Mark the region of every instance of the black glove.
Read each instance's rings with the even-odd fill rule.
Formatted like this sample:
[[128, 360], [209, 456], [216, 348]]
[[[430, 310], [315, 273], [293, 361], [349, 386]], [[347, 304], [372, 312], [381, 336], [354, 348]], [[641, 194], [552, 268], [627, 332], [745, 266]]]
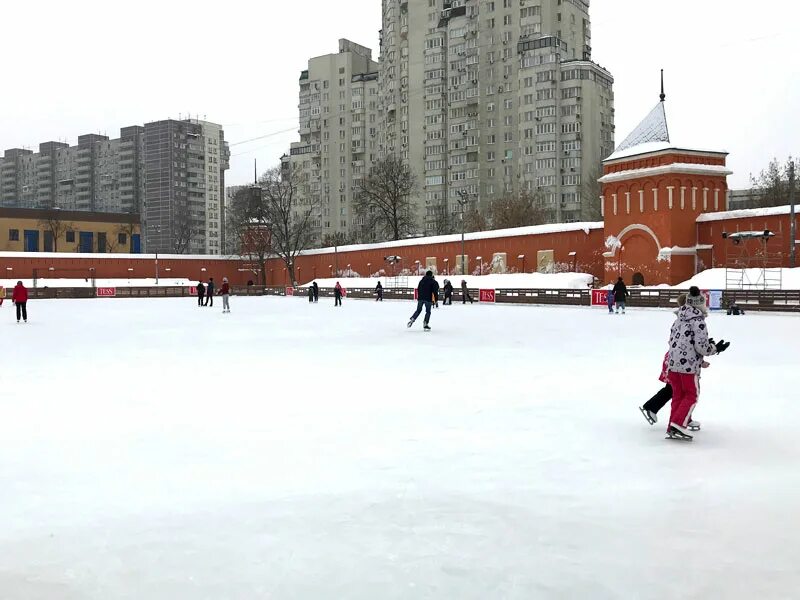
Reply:
[[730, 342], [727, 342], [723, 340], [719, 340], [721, 341], [715, 343], [715, 346], [718, 354], [723, 352], [724, 351], [730, 346]]

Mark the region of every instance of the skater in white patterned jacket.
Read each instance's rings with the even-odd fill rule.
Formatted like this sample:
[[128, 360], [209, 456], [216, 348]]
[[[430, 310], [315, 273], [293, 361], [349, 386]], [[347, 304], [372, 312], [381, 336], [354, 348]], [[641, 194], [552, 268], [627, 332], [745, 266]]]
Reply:
[[699, 375], [705, 357], [723, 352], [730, 344], [722, 340], [716, 342], [709, 337], [706, 322], [707, 311], [705, 299], [696, 286], [692, 286], [685, 305], [678, 310], [678, 317], [672, 327], [669, 344], [668, 371], [668, 381], [673, 391], [671, 414], [667, 432], [668, 436], [688, 440], [692, 439], [688, 425], [699, 395]]

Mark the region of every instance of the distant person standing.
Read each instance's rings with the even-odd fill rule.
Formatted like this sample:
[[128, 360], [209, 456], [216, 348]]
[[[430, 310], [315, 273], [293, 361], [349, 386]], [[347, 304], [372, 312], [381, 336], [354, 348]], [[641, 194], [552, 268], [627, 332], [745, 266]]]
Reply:
[[613, 292], [616, 304], [616, 313], [619, 314], [621, 308], [623, 314], [625, 315], [626, 303], [629, 293], [622, 277], [619, 277], [613, 289]]
[[462, 280], [461, 284], [462, 298], [462, 303], [465, 304], [468, 300], [471, 304], [474, 302], [470, 295], [468, 290], [466, 281]]
[[435, 301], [439, 286], [434, 277], [432, 271], [428, 270], [422, 279], [419, 284], [417, 290], [417, 296], [418, 302], [417, 309], [411, 317], [407, 325], [408, 328], [412, 327], [414, 323], [421, 313], [424, 307], [425, 313], [423, 328], [426, 331], [430, 331], [429, 323], [431, 314], [431, 309], [432, 305]]
[[208, 306], [213, 307], [213, 301], [215, 286], [213, 278], [209, 278], [206, 288], [206, 298], [204, 306]]
[[452, 305], [453, 288], [452, 284], [449, 280], [445, 280], [443, 288], [444, 294], [444, 298], [443, 305]]
[[335, 285], [334, 290], [335, 306], [341, 306], [342, 304], [343, 289], [338, 280]]
[[308, 288], [307, 292], [308, 300], [309, 304], [314, 302], [314, 289], [312, 284]]
[[378, 282], [375, 289], [376, 293], [376, 301], [381, 301], [382, 303], [383, 297], [383, 287], [380, 281], [378, 281]]
[[23, 281], [18, 281], [12, 293], [12, 301], [16, 306], [17, 323], [19, 323], [21, 317], [26, 324], [27, 322], [27, 310], [28, 292], [22, 282]]
[[316, 281], [314, 281], [312, 285], [313, 289], [313, 299], [314, 303], [317, 303], [319, 298], [319, 287]]
[[228, 279], [224, 276], [222, 285], [220, 289], [220, 294], [222, 295], [223, 305], [223, 313], [230, 313], [229, 297], [230, 293], [230, 288]]
[[613, 284], [608, 284], [606, 293], [607, 297], [607, 302], [608, 310], [609, 314], [614, 314], [615, 297]]
[[198, 306], [202, 307], [205, 295], [205, 286], [202, 281], [199, 281], [196, 287], [196, 291], [198, 300]]

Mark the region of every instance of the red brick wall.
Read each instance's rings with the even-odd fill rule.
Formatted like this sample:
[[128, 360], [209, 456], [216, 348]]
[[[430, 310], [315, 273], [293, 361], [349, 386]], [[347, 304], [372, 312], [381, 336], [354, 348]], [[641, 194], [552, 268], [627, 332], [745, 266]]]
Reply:
[[[554, 250], [554, 261], [570, 268], [573, 260], [568, 254], [576, 251], [575, 263], [578, 271], [601, 277], [603, 273], [603, 229], [593, 229], [587, 234], [583, 230], [571, 232], [505, 237], [465, 241], [465, 252], [469, 258], [468, 273], [479, 267], [476, 256], [481, 256], [484, 263], [491, 263], [493, 253], [507, 252], [507, 266], [522, 272], [522, 261], [516, 257], [525, 254], [525, 272], [536, 272], [537, 252], [541, 250]], [[331, 252], [301, 256], [296, 261], [296, 276], [299, 283], [306, 283], [315, 278], [332, 278], [337, 263], [340, 271], [346, 270], [348, 263], [353, 271], [365, 276], [383, 269], [390, 273], [391, 269], [383, 259], [391, 254], [402, 257], [400, 268], [414, 269], [417, 259], [424, 266], [428, 257], [436, 257], [438, 273], [445, 273], [444, 259], [448, 259], [448, 273], [456, 270], [456, 256], [461, 254], [461, 242], [452, 242], [404, 246], [361, 250], [339, 251], [336, 256]], [[267, 260], [266, 271], [267, 285], [288, 285], [288, 279], [283, 262], [277, 259]]]
[[[704, 253], [702, 259], [704, 268], [731, 266], [742, 254], [754, 256], [763, 251], [764, 247], [760, 240], [744, 240], [739, 247], [734, 246], [731, 240], [722, 239], [722, 232], [733, 233], [740, 231], [760, 231], [769, 230], [776, 235], [766, 243], [766, 252], [774, 256], [775, 266], [789, 267], [790, 235], [790, 216], [786, 214], [723, 220], [697, 223], [698, 244], [704, 245], [711, 244], [713, 249]], [[800, 215], [796, 215], [796, 230], [800, 233]], [[800, 259], [800, 247], [798, 247], [798, 256]]]

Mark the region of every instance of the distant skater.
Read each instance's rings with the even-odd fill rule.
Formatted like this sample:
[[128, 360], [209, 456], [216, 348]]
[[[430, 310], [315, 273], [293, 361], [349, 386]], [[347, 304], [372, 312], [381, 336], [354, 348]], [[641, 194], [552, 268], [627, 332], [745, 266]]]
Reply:
[[617, 283], [614, 285], [613, 292], [616, 304], [616, 313], [619, 314], [621, 308], [623, 314], [625, 315], [626, 303], [629, 293], [622, 277], [619, 277]]
[[199, 281], [196, 287], [196, 291], [198, 300], [198, 306], [202, 308], [205, 295], [205, 286], [202, 281]]
[[220, 293], [222, 297], [223, 303], [223, 313], [230, 313], [230, 306], [229, 302], [230, 288], [228, 279], [224, 276], [222, 285], [220, 289]]
[[471, 304], [474, 302], [470, 295], [468, 290], [466, 281], [462, 279], [461, 283], [462, 299], [462, 304], [465, 304], [468, 300]]
[[308, 300], [309, 304], [314, 302], [314, 289], [312, 284], [310, 287], [309, 285], [307, 292]]
[[342, 304], [343, 289], [338, 280], [335, 285], [334, 290], [335, 306], [341, 306]]
[[615, 300], [614, 287], [611, 283], [607, 287], [607, 302], [608, 310], [609, 314], [614, 314], [614, 308]]
[[27, 322], [27, 310], [28, 292], [22, 282], [23, 281], [18, 281], [12, 293], [12, 301], [16, 306], [16, 311], [17, 323], [19, 323], [21, 317], [26, 324]]
[[316, 281], [315, 280], [312, 284], [313, 290], [313, 299], [314, 303], [317, 303], [319, 299], [319, 287]]
[[378, 282], [375, 289], [376, 293], [376, 302], [381, 301], [382, 303], [383, 297], [383, 287], [380, 281], [378, 281]]
[[205, 301], [204, 306], [208, 306], [213, 307], [213, 301], [215, 286], [213, 278], [209, 278], [208, 283], [206, 287], [206, 297]]
[[452, 284], [449, 280], [445, 280], [443, 288], [444, 294], [444, 298], [443, 305], [452, 305], [453, 288]]
[[408, 322], [407, 327], [412, 327], [424, 308], [425, 312], [423, 327], [424, 331], [431, 331], [429, 325], [431, 313], [431, 308], [439, 289], [439, 285], [434, 278], [432, 271], [428, 270], [418, 285], [417, 292], [418, 305], [416, 310]]

